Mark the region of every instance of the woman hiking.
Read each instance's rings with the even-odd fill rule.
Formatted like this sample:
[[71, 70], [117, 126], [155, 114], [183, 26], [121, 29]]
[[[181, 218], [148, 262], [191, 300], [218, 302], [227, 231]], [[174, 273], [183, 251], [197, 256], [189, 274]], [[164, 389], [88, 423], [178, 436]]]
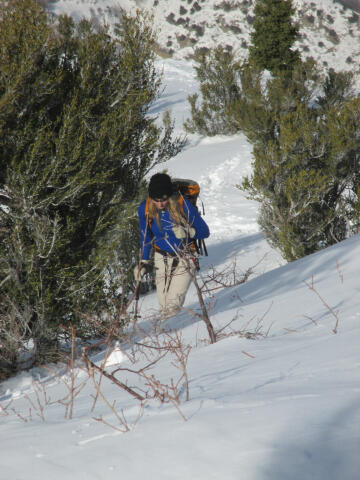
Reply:
[[148, 192], [148, 198], [141, 203], [138, 209], [140, 228], [140, 238], [141, 260], [134, 270], [135, 278], [138, 282], [149, 269], [149, 258], [152, 246], [155, 248], [154, 258], [156, 290], [161, 312], [162, 319], [175, 315], [181, 308], [184, 303], [186, 294], [197, 266], [196, 252], [193, 248], [195, 240], [208, 238], [209, 234], [209, 228], [196, 209], [192, 204], [178, 193], [174, 193], [170, 176], [164, 173], [157, 173], [151, 177]]

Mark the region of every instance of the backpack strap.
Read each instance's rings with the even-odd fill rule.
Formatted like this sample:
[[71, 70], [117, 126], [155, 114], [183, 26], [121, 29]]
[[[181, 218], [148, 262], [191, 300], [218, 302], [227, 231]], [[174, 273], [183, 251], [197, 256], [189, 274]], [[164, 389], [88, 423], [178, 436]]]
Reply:
[[184, 198], [182, 194], [179, 194], [178, 197], [177, 201], [180, 207], [180, 209], [182, 216], [185, 216], [184, 207], [183, 208], [184, 202]]
[[149, 197], [147, 197], [145, 203], [145, 207], [144, 211], [145, 219], [148, 223], [149, 228], [151, 228], [151, 224], [152, 218], [150, 215], [149, 208]]

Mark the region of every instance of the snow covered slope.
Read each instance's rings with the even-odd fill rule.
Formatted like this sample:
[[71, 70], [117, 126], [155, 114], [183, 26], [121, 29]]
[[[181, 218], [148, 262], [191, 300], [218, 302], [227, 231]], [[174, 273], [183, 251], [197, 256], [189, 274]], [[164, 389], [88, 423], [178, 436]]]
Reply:
[[[129, 11], [140, 8], [150, 11], [154, 16], [154, 27], [158, 32], [158, 53], [165, 58], [170, 57], [177, 59], [192, 58], [197, 49], [204, 49], [221, 44], [233, 50], [239, 58], [246, 58], [254, 19], [253, 10], [255, 0], [121, 0], [59, 0], [48, 4], [48, 8], [56, 14], [67, 13], [79, 19], [82, 15], [100, 20], [104, 18], [109, 25], [116, 23], [119, 17], [119, 5]], [[295, 46], [302, 52], [303, 57], [313, 57], [322, 65], [339, 70], [352, 70], [359, 74], [360, 44], [359, 14], [335, 0], [292, 0], [297, 10], [296, 19], [299, 22], [301, 37]]]
[[[241, 272], [266, 256], [256, 268], [255, 275], [245, 284], [214, 291], [211, 319], [216, 329], [220, 329], [233, 321], [226, 331], [233, 334], [212, 345], [208, 344], [204, 323], [189, 311], [200, 311], [194, 289], [190, 289], [183, 313], [163, 323], [162, 327], [174, 336], [176, 328], [191, 348], [188, 364], [189, 401], [186, 401], [186, 382], [180, 382], [178, 410], [173, 404], [150, 400], [141, 410], [139, 401], [104, 377], [101, 383], [102, 394], [92, 411], [96, 390], [79, 363], [71, 376], [63, 370], [32, 369], [0, 385], [0, 480], [143, 480], [210, 480], [358, 480], [360, 468], [360, 368], [359, 235], [287, 266], [266, 243], [256, 225], [257, 206], [244, 198], [235, 186], [250, 169], [251, 150], [243, 136], [204, 138], [193, 136], [185, 151], [165, 165], [172, 174], [195, 177], [200, 181], [206, 208], [206, 218], [212, 233], [208, 243], [209, 257], [203, 260], [200, 281], [213, 269], [222, 270], [237, 253], [237, 271]], [[163, 79], [168, 87], [153, 109], [154, 114], [171, 105], [180, 131], [183, 116], [187, 115], [186, 94], [197, 89], [189, 64], [178, 60], [166, 60]], [[117, 375], [131, 387], [141, 386], [141, 381], [129, 372], [144, 365], [144, 359], [138, 353], [139, 363], [133, 364], [129, 345], [121, 344], [122, 352], [116, 347], [108, 360], [108, 373], [120, 367], [126, 369]], [[149, 371], [166, 384], [180, 376], [173, 364], [174, 357], [166, 357]], [[149, 294], [141, 299], [139, 328], [147, 332], [151, 327], [151, 314], [157, 306], [155, 295]], [[63, 400], [68, 393], [72, 378], [77, 386], [85, 385], [75, 400], [71, 420]], [[130, 431], [125, 434], [113, 429], [122, 426], [112, 411], [125, 416]], [[104, 359], [104, 351], [91, 358], [98, 366]]]

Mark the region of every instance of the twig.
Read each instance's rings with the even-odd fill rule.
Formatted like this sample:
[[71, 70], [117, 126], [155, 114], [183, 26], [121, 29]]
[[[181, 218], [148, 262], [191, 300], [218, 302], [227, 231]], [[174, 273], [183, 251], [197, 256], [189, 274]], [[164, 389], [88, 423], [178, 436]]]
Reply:
[[26, 423], [29, 421], [25, 418], [18, 412], [13, 408], [11, 408], [11, 412], [12, 410], [13, 412], [19, 419], [25, 423]]
[[13, 400], [10, 400], [8, 404], [6, 406], [2, 406], [0, 403], [0, 409], [3, 417], [4, 416], [8, 416], [10, 415], [8, 411], [7, 410], [11, 404], [12, 404]]
[[169, 386], [161, 384], [161, 382], [153, 376], [148, 377], [143, 371], [142, 374], [147, 381], [147, 385], [152, 389], [154, 393], [156, 398], [163, 402], [165, 398], [174, 406], [184, 421], [188, 421], [184, 415], [179, 407], [178, 403], [178, 398], [173, 396], [169, 394]]
[[216, 333], [213, 326], [208, 313], [203, 296], [201, 289], [196, 278], [195, 274], [192, 275], [193, 279], [193, 282], [195, 286], [197, 293], [202, 312], [201, 319], [205, 322], [207, 330], [209, 335], [210, 343], [212, 344], [216, 343]]
[[344, 278], [338, 262], [337, 260], [336, 262], [336, 267], [340, 280], [343, 285], [344, 282]]
[[129, 428], [125, 429], [124, 430], [111, 424], [103, 419], [101, 415], [100, 417], [92, 417], [94, 421], [100, 422], [108, 426], [113, 429], [122, 433], [128, 432], [130, 430]]
[[83, 357], [86, 363], [93, 369], [99, 372], [114, 383], [115, 384], [124, 390], [135, 398], [140, 401], [144, 401], [145, 399], [144, 397], [139, 394], [133, 389], [129, 387], [125, 384], [116, 378], [114, 375], [110, 374], [90, 360], [86, 354], [86, 350], [87, 346], [83, 350]]
[[335, 312], [327, 303], [319, 293], [316, 289], [314, 285], [314, 276], [312, 276], [311, 286], [308, 282], [304, 281], [303, 282], [309, 289], [310, 290], [316, 294], [323, 304], [328, 310], [330, 313], [335, 319], [335, 325], [333, 329], [332, 330], [334, 334], [337, 334], [339, 321], [338, 312]]
[[253, 359], [256, 358], [254, 355], [247, 353], [249, 352], [243, 351], [242, 352], [243, 354]]
[[318, 324], [313, 318], [307, 315], [303, 315], [303, 317], [308, 319], [309, 320], [317, 326]]

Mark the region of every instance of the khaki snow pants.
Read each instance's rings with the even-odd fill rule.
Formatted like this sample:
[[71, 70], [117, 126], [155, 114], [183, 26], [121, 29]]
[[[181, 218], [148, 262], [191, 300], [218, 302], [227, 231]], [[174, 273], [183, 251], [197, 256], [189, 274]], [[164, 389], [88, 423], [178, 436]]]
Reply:
[[155, 252], [154, 260], [156, 276], [156, 289], [161, 312], [162, 320], [174, 315], [180, 311], [184, 303], [186, 294], [189, 288], [195, 270], [195, 266], [191, 259], [187, 260], [176, 256], [165, 256], [156, 251]]

